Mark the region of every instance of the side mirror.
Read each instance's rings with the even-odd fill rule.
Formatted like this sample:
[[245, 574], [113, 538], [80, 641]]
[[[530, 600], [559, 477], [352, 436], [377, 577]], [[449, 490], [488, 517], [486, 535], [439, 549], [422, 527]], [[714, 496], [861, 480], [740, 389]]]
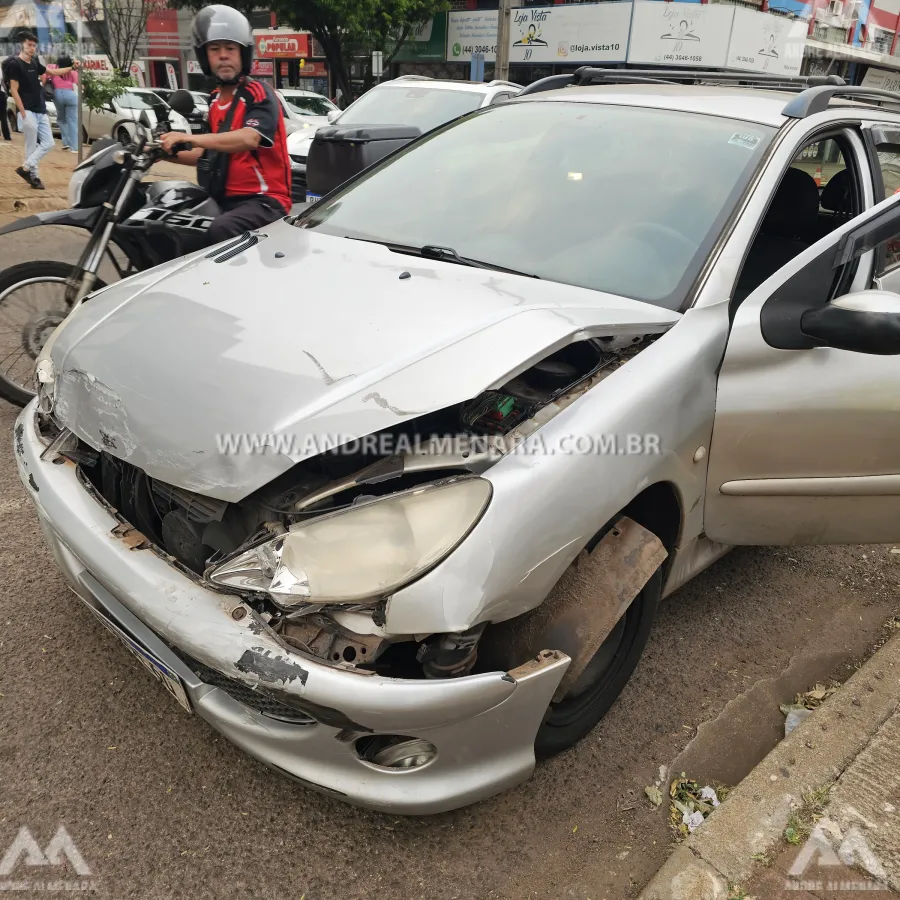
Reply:
[[152, 130], [152, 124], [146, 109], [140, 113], [139, 120], [138, 120], [141, 125], [150, 130]]
[[169, 106], [184, 117], [188, 117], [195, 109], [195, 100], [187, 90], [181, 89], [175, 91], [169, 99]]
[[867, 290], [836, 298], [824, 307], [804, 312], [800, 320], [801, 332], [831, 348], [876, 355], [900, 355], [900, 294], [879, 290]]
[[330, 110], [327, 114], [327, 119], [329, 123], [333, 123], [337, 119], [341, 112], [340, 110]]

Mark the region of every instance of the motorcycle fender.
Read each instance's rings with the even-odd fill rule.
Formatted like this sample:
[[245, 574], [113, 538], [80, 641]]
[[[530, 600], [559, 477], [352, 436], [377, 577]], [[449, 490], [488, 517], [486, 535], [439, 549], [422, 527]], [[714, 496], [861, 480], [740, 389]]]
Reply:
[[86, 209], [72, 209], [42, 212], [16, 220], [0, 229], [0, 235], [7, 234], [43, 225], [64, 225], [83, 228], [88, 230], [92, 230], [92, 224], [98, 207]]

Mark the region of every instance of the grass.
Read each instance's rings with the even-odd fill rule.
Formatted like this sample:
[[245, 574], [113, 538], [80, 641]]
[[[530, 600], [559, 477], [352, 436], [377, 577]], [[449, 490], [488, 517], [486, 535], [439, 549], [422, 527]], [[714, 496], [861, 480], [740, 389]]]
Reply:
[[749, 896], [745, 890], [735, 885], [730, 885], [728, 894], [726, 900], [753, 900], [755, 899]]
[[784, 832], [784, 837], [789, 845], [798, 846], [805, 842], [810, 835], [817, 821], [824, 815], [829, 797], [830, 785], [828, 785], [803, 794], [803, 802], [800, 808], [791, 814]]

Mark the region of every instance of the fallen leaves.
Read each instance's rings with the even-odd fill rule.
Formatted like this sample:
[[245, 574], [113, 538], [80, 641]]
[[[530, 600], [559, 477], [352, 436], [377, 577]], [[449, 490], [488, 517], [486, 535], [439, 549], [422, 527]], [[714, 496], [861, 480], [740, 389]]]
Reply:
[[672, 780], [669, 793], [671, 799], [670, 824], [681, 837], [686, 837], [700, 826], [727, 796], [729, 789], [721, 784], [702, 786], [682, 772], [681, 777]]

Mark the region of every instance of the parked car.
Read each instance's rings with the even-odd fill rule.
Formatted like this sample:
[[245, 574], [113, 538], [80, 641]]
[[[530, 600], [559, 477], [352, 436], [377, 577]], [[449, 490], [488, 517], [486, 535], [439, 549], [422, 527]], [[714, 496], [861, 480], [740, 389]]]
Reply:
[[340, 109], [325, 96], [310, 91], [288, 88], [283, 88], [275, 91], [289, 120], [300, 125], [298, 130], [330, 124], [329, 113], [339, 113]]
[[[7, 115], [9, 126], [11, 132], [18, 132], [17, 111], [14, 99], [10, 95], [7, 99]], [[57, 120], [57, 114], [55, 106], [52, 100], [47, 99], [45, 101], [52, 132], [55, 137], [60, 137], [61, 135]]]
[[[208, 122], [209, 104], [204, 95], [199, 92], [190, 92], [195, 104], [194, 110], [186, 117], [192, 133], [200, 133], [208, 130]], [[161, 98], [168, 107], [171, 96], [175, 93], [174, 89], [154, 87], [151, 91]]]
[[[900, 196], [886, 186], [878, 155], [900, 144], [900, 112], [881, 95], [826, 77], [716, 85], [715, 72], [584, 70], [533, 84], [510, 102], [468, 113], [436, 129], [294, 217], [95, 291], [59, 326], [37, 359], [37, 395], [17, 420], [13, 444], [19, 474], [57, 563], [75, 592], [183, 705], [272, 768], [336, 799], [395, 813], [430, 814], [472, 803], [525, 781], [536, 761], [576, 745], [611, 708], [642, 656], [660, 602], [737, 545], [884, 543], [900, 540], [896, 487], [900, 474], [900, 257], [888, 247], [900, 233]], [[832, 141], [843, 164], [822, 192], [800, 164], [808, 148]], [[651, 699], [660, 709], [677, 703], [675, 686]], [[70, 678], [81, 678], [76, 654], [64, 660]]]
[[[523, 89], [520, 85], [504, 81], [492, 81], [487, 83], [432, 79], [424, 76], [402, 76], [375, 86], [342, 111], [336, 108], [325, 113], [328, 121], [335, 128], [328, 131], [329, 149], [334, 148], [339, 160], [336, 172], [326, 161], [318, 164], [319, 175], [327, 191], [414, 137], [468, 112], [510, 99]], [[323, 188], [319, 185], [310, 190], [308, 183], [308, 158], [314, 137], [321, 132], [305, 130], [288, 136], [288, 147], [291, 161], [294, 202], [313, 202], [321, 196]], [[345, 140], [344, 130], [352, 126], [355, 131]]]
[[193, 131], [187, 120], [169, 107], [167, 103], [150, 89], [142, 88], [127, 88], [125, 92], [114, 99], [99, 111], [92, 111], [84, 105], [82, 113], [82, 120], [87, 140], [93, 141], [105, 137], [112, 137], [118, 140], [126, 139], [130, 126], [119, 124], [117, 133], [112, 135], [112, 129], [124, 119], [139, 120], [142, 113], [146, 113], [153, 128], [162, 116], [167, 116], [172, 130], [189, 134]]

